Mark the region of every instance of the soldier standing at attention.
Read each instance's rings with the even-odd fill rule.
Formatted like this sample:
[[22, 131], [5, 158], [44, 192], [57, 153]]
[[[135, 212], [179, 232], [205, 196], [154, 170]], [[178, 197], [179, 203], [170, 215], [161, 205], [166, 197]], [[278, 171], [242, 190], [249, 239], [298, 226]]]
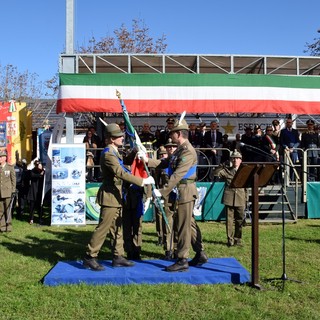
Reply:
[[0, 232], [12, 232], [12, 214], [9, 210], [9, 206], [12, 195], [16, 190], [16, 180], [15, 171], [13, 166], [7, 163], [7, 153], [5, 150], [1, 150], [0, 153]]
[[[223, 179], [226, 183], [226, 185], [223, 196], [223, 203], [226, 207], [226, 222], [227, 244], [229, 247], [235, 245], [242, 246], [242, 227], [244, 219], [244, 213], [246, 202], [246, 192], [245, 188], [231, 188], [230, 185], [239, 167], [242, 162], [242, 157], [241, 153], [236, 150], [231, 154], [230, 158], [232, 162], [232, 166], [227, 168], [224, 164], [216, 168], [213, 173], [216, 176]], [[233, 224], [235, 220], [235, 231], [233, 231]]]
[[124, 167], [124, 163], [122, 157], [119, 153], [118, 148], [123, 145], [124, 134], [116, 123], [111, 123], [106, 128], [106, 138], [108, 143], [106, 148], [102, 152], [100, 162], [103, 180], [97, 195], [97, 203], [101, 206], [100, 213], [99, 223], [93, 233], [90, 241], [88, 245], [86, 254], [83, 260], [83, 267], [96, 271], [101, 271], [105, 269], [102, 265], [98, 263], [97, 258], [99, 252], [109, 231], [111, 235], [111, 242], [113, 258], [112, 263], [113, 267], [129, 267], [135, 264], [123, 257], [124, 253], [122, 226], [122, 188], [123, 180], [139, 186], [143, 186], [149, 184], [154, 184], [154, 180], [151, 176], [145, 179], [132, 175], [129, 170]]
[[[187, 271], [190, 266], [194, 266], [201, 265], [207, 262], [208, 258], [204, 251], [201, 232], [195, 220], [193, 213], [194, 204], [198, 194], [195, 181], [196, 177], [197, 155], [195, 150], [188, 139], [188, 125], [185, 120], [176, 120], [170, 132], [170, 137], [173, 143], [176, 143], [178, 147], [171, 157], [162, 160], [156, 159], [149, 159], [141, 155], [145, 162], [149, 163], [150, 167], [169, 168], [169, 178], [168, 182], [163, 188], [154, 190], [154, 195], [163, 197], [166, 202], [172, 190], [176, 188], [177, 196], [177, 200], [176, 217], [173, 222], [177, 225], [173, 229], [177, 231], [177, 261], [165, 269], [169, 272]], [[196, 254], [195, 257], [188, 263], [189, 252], [191, 245]]]

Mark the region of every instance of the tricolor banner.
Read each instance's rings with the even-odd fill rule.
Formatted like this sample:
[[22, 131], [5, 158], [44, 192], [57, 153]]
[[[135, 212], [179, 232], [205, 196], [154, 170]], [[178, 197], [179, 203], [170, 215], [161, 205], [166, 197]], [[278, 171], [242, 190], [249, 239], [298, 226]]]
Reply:
[[249, 113], [320, 114], [320, 76], [259, 75], [255, 74], [126, 74], [101, 73], [99, 74], [60, 74], [60, 88], [57, 109], [57, 113], [64, 112], [122, 112], [121, 107], [116, 96], [116, 90], [120, 91], [130, 113], [182, 113], [185, 109], [189, 113], [235, 113], [244, 112]]

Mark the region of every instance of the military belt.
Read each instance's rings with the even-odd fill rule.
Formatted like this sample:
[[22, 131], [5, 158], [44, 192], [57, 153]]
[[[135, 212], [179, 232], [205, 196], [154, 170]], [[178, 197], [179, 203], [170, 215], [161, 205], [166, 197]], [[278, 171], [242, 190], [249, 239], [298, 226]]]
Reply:
[[177, 184], [188, 184], [193, 183], [196, 181], [193, 179], [183, 179]]

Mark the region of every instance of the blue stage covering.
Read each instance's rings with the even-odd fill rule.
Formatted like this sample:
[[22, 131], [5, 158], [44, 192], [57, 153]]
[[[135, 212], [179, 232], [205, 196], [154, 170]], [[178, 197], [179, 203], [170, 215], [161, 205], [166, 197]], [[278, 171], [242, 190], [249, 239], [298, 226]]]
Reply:
[[249, 282], [251, 278], [249, 273], [234, 257], [229, 258], [210, 258], [207, 264], [196, 267], [190, 267], [188, 271], [184, 272], [168, 272], [164, 271], [165, 267], [173, 263], [172, 261], [158, 260], [147, 260], [137, 261], [134, 267], [121, 267], [113, 268], [110, 260], [99, 262], [107, 268], [98, 272], [86, 269], [82, 265], [82, 261], [74, 261], [58, 262], [43, 279], [44, 285], [53, 286], [68, 284], [78, 284], [83, 283], [91, 285], [107, 285], [144, 284], [180, 283], [196, 285], [203, 284], [217, 284], [226, 283], [239, 284]]

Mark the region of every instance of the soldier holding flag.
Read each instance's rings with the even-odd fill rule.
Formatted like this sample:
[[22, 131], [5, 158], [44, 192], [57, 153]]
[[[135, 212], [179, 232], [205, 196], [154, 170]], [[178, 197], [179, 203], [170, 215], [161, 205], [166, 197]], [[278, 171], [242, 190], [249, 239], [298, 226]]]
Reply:
[[[175, 227], [177, 231], [177, 261], [165, 269], [169, 272], [187, 271], [190, 265], [192, 266], [201, 265], [209, 261], [204, 251], [201, 233], [193, 215], [193, 210], [196, 199], [198, 195], [195, 181], [196, 177], [197, 155], [195, 150], [188, 139], [188, 132], [189, 128], [187, 122], [183, 119], [184, 113], [179, 120], [175, 121], [173, 128], [170, 131], [170, 137], [173, 142], [177, 144], [177, 149], [170, 158], [160, 160], [156, 159], [148, 159], [143, 152], [138, 152], [138, 156], [147, 162], [150, 167], [169, 168], [169, 178], [168, 182], [163, 188], [154, 190], [153, 193], [156, 197], [162, 196], [163, 198], [167, 199], [172, 190], [176, 189], [177, 195]], [[189, 252], [191, 245], [196, 254], [195, 257], [188, 263]]]
[[118, 125], [113, 123], [106, 126], [106, 131], [107, 147], [103, 150], [100, 160], [103, 180], [97, 195], [97, 201], [101, 208], [100, 213], [99, 223], [94, 232], [88, 244], [86, 254], [83, 260], [83, 267], [96, 271], [101, 271], [105, 269], [97, 260], [98, 254], [105, 240], [108, 233], [110, 232], [113, 258], [112, 263], [113, 267], [129, 267], [135, 264], [123, 257], [124, 253], [122, 227], [122, 185], [124, 180], [138, 186], [142, 186], [155, 183], [153, 177], [143, 178], [132, 175], [124, 166], [124, 161], [119, 153], [118, 148], [123, 145], [124, 134]]

